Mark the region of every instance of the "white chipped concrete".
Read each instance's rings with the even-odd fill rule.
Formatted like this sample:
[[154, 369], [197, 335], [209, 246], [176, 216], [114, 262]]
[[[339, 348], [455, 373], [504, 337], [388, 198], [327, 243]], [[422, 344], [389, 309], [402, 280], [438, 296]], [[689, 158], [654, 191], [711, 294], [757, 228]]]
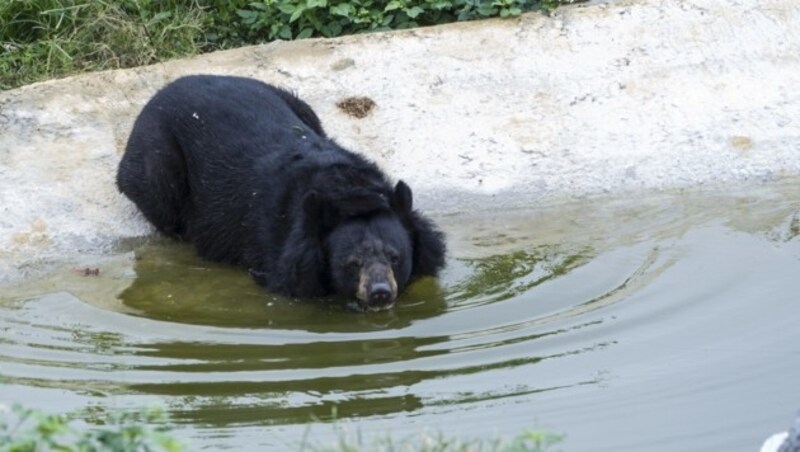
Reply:
[[[113, 183], [116, 166], [135, 115], [154, 91], [176, 77], [193, 72], [247, 75], [294, 89], [316, 109], [329, 133], [343, 144], [371, 156], [392, 175], [410, 182], [420, 203], [439, 213], [480, 206], [521, 206], [559, 197], [644, 188], [664, 188], [757, 179], [770, 180], [800, 173], [800, 5], [795, 0], [630, 0], [610, 4], [563, 8], [552, 18], [530, 13], [518, 19], [476, 22], [400, 32], [275, 44], [223, 52], [155, 66], [74, 77], [0, 93], [0, 281], [77, 253], [104, 253], [117, 239], [144, 235], [152, 231], [128, 202], [117, 193]], [[334, 105], [347, 96], [369, 96], [378, 107], [365, 119], [349, 118]]]

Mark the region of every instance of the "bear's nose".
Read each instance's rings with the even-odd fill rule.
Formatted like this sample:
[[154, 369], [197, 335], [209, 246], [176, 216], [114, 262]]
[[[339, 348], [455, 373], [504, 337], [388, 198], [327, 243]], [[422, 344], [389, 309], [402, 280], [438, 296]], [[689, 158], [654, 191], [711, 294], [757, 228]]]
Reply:
[[385, 307], [393, 302], [391, 286], [386, 282], [378, 282], [371, 285], [368, 297], [368, 302], [370, 307], [377, 308]]

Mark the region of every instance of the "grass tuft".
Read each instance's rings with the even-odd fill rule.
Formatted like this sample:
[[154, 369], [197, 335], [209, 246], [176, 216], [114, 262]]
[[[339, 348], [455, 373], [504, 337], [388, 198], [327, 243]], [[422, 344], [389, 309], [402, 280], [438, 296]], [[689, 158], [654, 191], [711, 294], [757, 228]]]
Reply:
[[535, 430], [525, 430], [510, 440], [496, 439], [466, 439], [447, 436], [440, 432], [434, 433], [424, 433], [399, 439], [393, 437], [388, 432], [384, 435], [368, 438], [359, 431], [348, 433], [340, 426], [336, 426], [337, 438], [333, 444], [325, 445], [317, 445], [308, 442], [308, 430], [301, 444], [294, 449], [303, 452], [363, 452], [367, 451], [386, 452], [545, 452], [550, 451], [563, 440], [563, 435]]

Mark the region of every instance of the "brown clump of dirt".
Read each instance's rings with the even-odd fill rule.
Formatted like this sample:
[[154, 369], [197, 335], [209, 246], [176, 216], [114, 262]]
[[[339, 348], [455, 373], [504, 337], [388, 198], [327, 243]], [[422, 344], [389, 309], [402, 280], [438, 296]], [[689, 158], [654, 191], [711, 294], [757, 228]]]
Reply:
[[360, 119], [364, 118], [370, 114], [370, 113], [376, 105], [374, 101], [368, 97], [349, 97], [338, 102], [336, 106], [350, 116]]

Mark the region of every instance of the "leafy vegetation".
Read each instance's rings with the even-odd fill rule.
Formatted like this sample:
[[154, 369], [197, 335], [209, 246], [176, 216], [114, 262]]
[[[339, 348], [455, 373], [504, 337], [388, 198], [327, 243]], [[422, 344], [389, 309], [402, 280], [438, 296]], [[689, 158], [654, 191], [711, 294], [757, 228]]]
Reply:
[[210, 51], [266, 42], [277, 39], [298, 39], [321, 36], [328, 37], [371, 31], [401, 29], [482, 18], [517, 16], [523, 12], [537, 9], [545, 11], [575, 0], [268, 0], [264, 1], [224, 0], [1, 0], [0, 5], [0, 89], [7, 89], [44, 79], [88, 71], [139, 66]]
[[[86, 426], [70, 416], [62, 414], [47, 414], [40, 411], [15, 405], [10, 412], [0, 412], [0, 452], [34, 452], [38, 451], [89, 452], [111, 451], [116, 452], [153, 452], [157, 451], [174, 452], [185, 450], [185, 446], [171, 435], [165, 412], [161, 409], [146, 409], [139, 412], [122, 412], [110, 415], [105, 426]], [[293, 448], [300, 451], [339, 452], [353, 452], [373, 450], [390, 451], [449, 452], [547, 452], [564, 439], [562, 435], [533, 430], [524, 431], [509, 441], [499, 440], [466, 440], [445, 436], [440, 432], [434, 435], [424, 434], [397, 440], [388, 435], [367, 440], [362, 434], [348, 435], [341, 426], [336, 426], [338, 440], [331, 445], [315, 445], [308, 437], [309, 429], [301, 443]]]
[[6, 89], [47, 78], [88, 71], [138, 66], [196, 53], [202, 40], [204, 12], [199, 5], [191, 2], [174, 3], [143, 0], [106, 1], [56, 0], [5, 0], [0, 3], [0, 89]]
[[371, 451], [446, 452], [547, 452], [563, 440], [563, 436], [546, 432], [527, 430], [518, 435], [510, 441], [497, 440], [465, 440], [457, 438], [448, 437], [442, 434], [416, 436], [398, 440], [388, 435], [377, 439], [367, 440], [360, 434], [348, 436], [340, 431], [337, 443], [326, 447], [318, 447], [310, 446], [304, 442], [298, 449], [302, 451], [309, 450], [316, 452], [350, 452]]
[[52, 451], [74, 452], [113, 451], [117, 452], [160, 451], [174, 452], [182, 450], [184, 446], [170, 435], [165, 412], [160, 409], [150, 409], [135, 413], [124, 412], [111, 415], [106, 426], [82, 429], [74, 426], [74, 422], [69, 416], [61, 414], [47, 414], [32, 409], [14, 406], [9, 420], [0, 417], [0, 451], [19, 452]]
[[315, 36], [331, 37], [368, 31], [381, 31], [393, 29], [404, 29], [480, 18], [517, 16], [523, 12], [537, 8], [553, 8], [556, 1], [518, 0], [300, 0], [269, 1], [263, 2], [251, 2], [247, 7], [236, 10], [243, 24], [247, 26], [252, 37], [265, 37], [269, 40], [278, 39], [300, 39]]

